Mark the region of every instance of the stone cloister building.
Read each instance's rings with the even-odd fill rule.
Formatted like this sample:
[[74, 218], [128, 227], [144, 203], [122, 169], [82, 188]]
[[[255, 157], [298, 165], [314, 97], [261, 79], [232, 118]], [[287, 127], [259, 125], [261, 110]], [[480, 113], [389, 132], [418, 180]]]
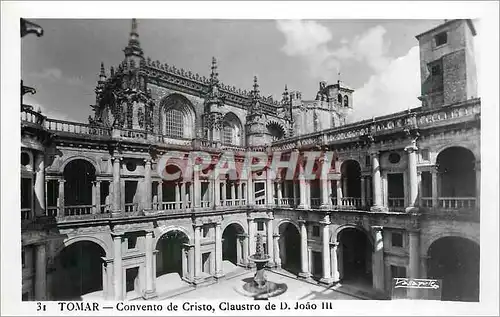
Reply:
[[[470, 20], [450, 20], [418, 36], [421, 67], [421, 107], [365, 121], [350, 122], [346, 119], [355, 105], [351, 89], [340, 82], [329, 85], [323, 81], [314, 100], [302, 100], [301, 92], [285, 90], [281, 101], [260, 96], [257, 77], [249, 91], [225, 85], [218, 78], [217, 61], [213, 59], [209, 78], [146, 58], [140, 45], [137, 24], [134, 19], [123, 63], [107, 71], [102, 63], [96, 89], [96, 101], [88, 123], [70, 122], [48, 118], [22, 104], [21, 191], [23, 300], [80, 299], [91, 292], [105, 299], [161, 298], [162, 275], [176, 272], [187, 284], [200, 285], [230, 276], [224, 263], [251, 269], [248, 257], [255, 252], [256, 234], [263, 234], [266, 250], [271, 257], [270, 269], [287, 270], [298, 277], [330, 285], [337, 282], [366, 284], [384, 296], [391, 294], [392, 277], [435, 278], [443, 280], [443, 299], [478, 301], [479, 295], [480, 100], [477, 95], [472, 39], [476, 31]], [[237, 179], [210, 176], [215, 164], [193, 173], [192, 177], [167, 180], [158, 173], [162, 156], [172, 151], [184, 153], [185, 157], [170, 161], [163, 171], [184, 173], [191, 151], [206, 151], [215, 162], [225, 150], [235, 152], [235, 164], [241, 164], [247, 152], [261, 152], [271, 157], [278, 152], [284, 162], [293, 155], [303, 158], [313, 151], [335, 153], [333, 159], [317, 156], [314, 171], [326, 177], [309, 180], [300, 168], [293, 179], [285, 178], [286, 169], [276, 173], [270, 168], [248, 173], [239, 173]]]

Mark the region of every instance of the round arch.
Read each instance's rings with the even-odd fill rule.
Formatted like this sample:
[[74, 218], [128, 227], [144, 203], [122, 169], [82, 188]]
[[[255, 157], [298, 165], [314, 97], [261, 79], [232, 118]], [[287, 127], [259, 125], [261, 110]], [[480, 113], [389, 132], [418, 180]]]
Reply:
[[[159, 106], [160, 129], [162, 134], [172, 137], [185, 138], [195, 138], [196, 112], [194, 107], [190, 100], [183, 95], [178, 93], [174, 93], [165, 97], [160, 101]], [[168, 113], [170, 117], [166, 117]]]
[[342, 281], [347, 282], [360, 283], [367, 286], [372, 286], [373, 279], [372, 266], [373, 240], [370, 234], [360, 226], [352, 224], [348, 224], [338, 227], [335, 231], [334, 237], [339, 244], [337, 249], [338, 267], [340, 277]]
[[221, 228], [221, 230], [223, 233], [225, 229], [231, 225], [236, 225], [240, 227], [245, 234], [248, 232], [245, 230], [245, 226], [243, 225], [241, 221], [237, 220], [232, 220], [228, 222]]
[[475, 243], [479, 246], [480, 245], [480, 241], [479, 237], [462, 231], [463, 232], [455, 231], [445, 231], [443, 232], [439, 232], [430, 236], [429, 239], [423, 239], [421, 249], [427, 254], [431, 245], [438, 240], [442, 238], [449, 237], [453, 237], [465, 239], [469, 240]]
[[473, 144], [467, 143], [455, 143], [451, 142], [453, 143], [448, 143], [441, 146], [436, 149], [436, 155], [432, 158], [432, 164], [436, 164], [437, 163], [437, 159], [441, 153], [450, 148], [462, 148], [469, 151], [474, 157], [475, 161], [480, 161], [480, 157], [478, 157], [478, 156], [475, 150], [476, 150]]
[[300, 234], [300, 228], [297, 222], [297, 221], [294, 220], [289, 218], [283, 218], [285, 219], [280, 219], [278, 223], [276, 225], [273, 231], [275, 235], [279, 234], [279, 229], [282, 224], [289, 223], [293, 225], [297, 230]]
[[372, 235], [366, 230], [361, 226], [354, 224], [345, 224], [336, 228], [333, 235], [331, 235], [331, 242], [338, 242], [338, 237], [342, 230], [350, 228], [351, 229], [355, 229], [365, 234], [372, 246], [374, 245], [374, 243]]
[[74, 161], [79, 160], [83, 160], [88, 162], [94, 167], [96, 175], [100, 174], [101, 170], [97, 161], [92, 158], [80, 155], [72, 155], [74, 156], [67, 157], [59, 167], [59, 172], [64, 174], [64, 170], [68, 164]]
[[154, 245], [156, 246], [158, 245], [158, 241], [166, 234], [172, 231], [179, 231], [185, 234], [188, 239], [190, 244], [191, 244], [195, 243], [192, 237], [186, 229], [180, 226], [162, 226], [157, 228], [157, 230], [158, 234], [155, 234], [155, 238]]

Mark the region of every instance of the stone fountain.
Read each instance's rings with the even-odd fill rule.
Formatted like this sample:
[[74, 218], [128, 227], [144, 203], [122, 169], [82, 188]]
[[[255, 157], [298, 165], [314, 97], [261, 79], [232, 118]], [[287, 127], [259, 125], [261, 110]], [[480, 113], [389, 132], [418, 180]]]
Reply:
[[255, 263], [256, 267], [256, 272], [252, 280], [247, 282], [243, 286], [243, 288], [248, 294], [256, 299], [265, 299], [283, 294], [287, 289], [287, 285], [283, 283], [275, 283], [267, 280], [265, 272], [265, 268], [270, 259], [269, 255], [264, 253], [262, 234], [258, 234], [256, 241], [256, 253], [250, 256], [249, 260]]

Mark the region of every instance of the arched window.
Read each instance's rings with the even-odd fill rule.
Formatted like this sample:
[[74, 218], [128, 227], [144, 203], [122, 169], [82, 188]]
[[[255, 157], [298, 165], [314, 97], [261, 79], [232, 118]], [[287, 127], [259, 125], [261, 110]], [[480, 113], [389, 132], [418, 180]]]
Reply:
[[161, 126], [164, 135], [174, 138], [193, 138], [195, 134], [194, 132], [195, 128], [195, 113], [192, 105], [187, 98], [178, 94], [173, 94], [163, 100], [160, 107], [162, 122]]
[[349, 107], [349, 99], [347, 95], [345, 96], [344, 97], [344, 107]]
[[342, 103], [342, 95], [339, 93], [337, 97], [338, 99], [338, 101], [341, 105]]
[[224, 117], [223, 121], [222, 142], [225, 144], [242, 145], [242, 137], [243, 135], [242, 130], [242, 126], [240, 121], [236, 115], [232, 113], [227, 113]]

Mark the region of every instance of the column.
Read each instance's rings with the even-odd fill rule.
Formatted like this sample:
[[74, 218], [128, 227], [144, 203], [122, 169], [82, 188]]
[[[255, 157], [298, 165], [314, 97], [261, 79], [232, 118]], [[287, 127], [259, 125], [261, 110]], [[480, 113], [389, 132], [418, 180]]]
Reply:
[[283, 198], [286, 198], [287, 200], [290, 198], [289, 187], [290, 182], [289, 184], [289, 182], [285, 180], [282, 184]]
[[299, 273], [299, 277], [306, 278], [306, 279], [310, 277], [309, 267], [308, 256], [308, 243], [307, 232], [306, 221], [304, 220], [299, 220], [300, 226], [301, 249], [301, 272]]
[[185, 209], [187, 208], [187, 198], [186, 196], [187, 182], [181, 182], [180, 184], [179, 182], [180, 194], [180, 208]]
[[253, 174], [250, 169], [250, 171], [246, 174], [248, 175], [247, 188], [247, 205], [252, 206], [254, 205], [254, 195], [253, 191], [254, 189], [253, 178]]
[[326, 209], [328, 209], [330, 205], [329, 201], [332, 201], [329, 199], [328, 190], [328, 174], [330, 166], [330, 162], [325, 156], [322, 161], [321, 174], [320, 185], [321, 183], [321, 208]]
[[367, 205], [371, 206], [370, 200], [372, 199], [372, 183], [370, 179], [369, 178], [371, 177], [367, 177], [366, 188], [366, 197], [368, 201]]
[[213, 182], [213, 189], [214, 205], [214, 209], [216, 206], [220, 206], [220, 194], [221, 188], [218, 176], [214, 176], [216, 177], [212, 180]]
[[223, 262], [222, 249], [222, 236], [221, 223], [217, 221], [215, 228], [215, 277], [218, 278], [222, 277], [224, 275], [222, 266]]
[[188, 250], [188, 277], [190, 282], [193, 282], [194, 280], [194, 272], [195, 268], [194, 261], [195, 255], [194, 247], [191, 245]]
[[281, 235], [277, 234], [273, 236], [274, 248], [273, 253], [274, 251], [274, 261], [277, 268], [280, 269], [281, 267], [281, 260], [280, 253], [279, 240], [280, 236]]
[[236, 187], [239, 185], [233, 181], [230, 182], [231, 188], [231, 198], [233, 202], [233, 205], [236, 205]]
[[343, 197], [349, 197], [348, 188], [348, 184], [347, 177], [342, 177], [342, 191]]
[[151, 159], [146, 159], [145, 162], [145, 167], [144, 182], [143, 187], [144, 185], [144, 196], [145, 194], [144, 203], [144, 207], [143, 205], [144, 210], [151, 210], [152, 208], [152, 200], [151, 202], [152, 197], [151, 190], [152, 186], [151, 173]]
[[373, 199], [373, 207], [379, 208], [382, 207], [382, 201], [381, 178], [381, 174], [379, 162], [379, 153], [378, 151], [374, 151], [370, 153], [370, 154], [372, 158], [372, 177]]
[[273, 231], [273, 220], [271, 217], [267, 222], [267, 244], [268, 254], [270, 257], [268, 264], [269, 267], [274, 267], [275, 263], [274, 258], [275, 260], [274, 251]]
[[228, 195], [229, 191], [228, 189], [229, 183], [227, 179], [223, 182], [222, 181], [222, 186], [223, 190], [222, 191], [222, 195], [223, 205], [227, 205]]
[[253, 219], [249, 217], [248, 220], [248, 240], [249, 238], [248, 245], [248, 255], [253, 255], [255, 252], [255, 223]]
[[35, 166], [36, 170], [35, 179], [35, 216], [42, 216], [46, 214], [45, 195], [45, 157], [43, 152], [37, 154], [36, 159]]
[[372, 230], [374, 245], [372, 258], [372, 262], [373, 288], [380, 291], [384, 291], [384, 270], [385, 272], [384, 263], [384, 251], [382, 231], [383, 228], [380, 226], [373, 226]]
[[343, 195], [342, 191], [341, 180], [339, 179], [334, 182], [336, 182], [337, 198], [337, 205], [340, 206], [342, 205], [342, 201]]
[[114, 157], [113, 160], [113, 196], [112, 213], [120, 213], [121, 211], [121, 192], [120, 171], [120, 164], [121, 158], [119, 157]]
[[58, 179], [59, 190], [58, 197], [59, 216], [63, 216], [64, 214], [64, 204], [65, 206], [64, 199], [65, 194], [64, 190], [64, 186], [65, 180], [63, 179]]
[[417, 201], [418, 195], [418, 190], [417, 167], [417, 159], [416, 154], [417, 148], [416, 143], [414, 140], [411, 145], [406, 147], [405, 150], [408, 154], [408, 164], [409, 186], [409, 205], [406, 211], [409, 212], [414, 212], [418, 211], [418, 205]]
[[197, 283], [201, 278], [201, 239], [200, 230], [201, 226], [195, 223], [194, 228], [194, 282]]
[[438, 181], [438, 174], [437, 167], [434, 167], [431, 172], [432, 190], [432, 207], [434, 208], [438, 208], [439, 206], [438, 193], [438, 189], [437, 185]]
[[273, 185], [271, 177], [272, 172], [271, 171], [269, 167], [266, 171], [266, 191], [267, 205], [272, 206], [274, 205]]
[[96, 202], [95, 200], [96, 208], [96, 213], [101, 213], [101, 180], [97, 180], [96, 183]]
[[158, 191], [157, 189], [158, 195], [158, 201], [159, 205], [158, 209], [161, 210], [163, 210], [163, 182], [164, 181], [160, 180], [158, 182]]
[[322, 227], [322, 249], [323, 271], [323, 276], [320, 282], [324, 284], [331, 284], [333, 281], [331, 274], [331, 266], [330, 243], [330, 221], [329, 216], [325, 216], [324, 220], [320, 224]]
[[308, 209], [309, 207], [309, 202], [307, 201], [306, 188], [306, 182], [305, 178], [303, 174], [300, 174], [299, 176], [300, 202], [298, 208], [303, 209]]
[[[417, 230], [409, 230], [409, 267], [408, 278], [414, 279], [421, 278], [419, 273], [420, 257], [419, 246], [420, 232]], [[410, 288], [408, 291], [408, 295], [410, 299], [418, 299], [419, 294], [418, 289]]]
[[338, 269], [338, 264], [337, 253], [339, 242], [335, 242], [330, 244], [330, 252], [331, 272], [332, 282], [334, 283], [339, 282], [340, 278], [340, 275]]
[[114, 300], [120, 301], [124, 299], [123, 279], [122, 256], [122, 234], [113, 234], [114, 250], [114, 259], [113, 263], [114, 283]]
[[145, 239], [145, 268], [146, 280], [145, 287], [144, 298], [147, 299], [154, 297], [154, 281], [153, 258], [153, 231], [147, 231]]
[[197, 168], [195, 168], [193, 177], [194, 189], [194, 197], [194, 201], [192, 201], [194, 209], [195, 208], [200, 208], [201, 206], [201, 182], [199, 177], [200, 171], [198, 170], [199, 166], [198, 164]]
[[278, 206], [280, 206], [282, 205], [283, 193], [282, 195], [283, 189], [282, 191], [283, 182], [280, 180], [276, 180], [277, 194], [277, 202]]
[[94, 180], [92, 183], [91, 193], [92, 197], [92, 205], [91, 210], [92, 214], [95, 214], [97, 212], [96, 203], [96, 183]]
[[365, 176], [361, 176], [361, 180], [360, 178], [361, 184], [361, 206], [366, 206], [366, 195]]
[[179, 182], [174, 185], [175, 189], [175, 207], [176, 209], [180, 209], [181, 207], [181, 195], [180, 191], [181, 183]]
[[297, 201], [299, 198], [298, 187], [296, 182], [294, 181], [292, 181], [293, 189], [293, 207], [296, 207], [298, 205]]
[[243, 260], [243, 265], [246, 266], [248, 265], [249, 250], [248, 235], [241, 235], [242, 250], [243, 256], [242, 254]]
[[35, 284], [35, 299], [39, 301], [47, 300], [47, 280], [46, 265], [47, 261], [46, 252], [46, 244], [36, 244], [36, 257]]
[[418, 191], [419, 192], [418, 199], [418, 205], [421, 206], [422, 206], [422, 197], [423, 191], [422, 176], [422, 172], [417, 172]]

